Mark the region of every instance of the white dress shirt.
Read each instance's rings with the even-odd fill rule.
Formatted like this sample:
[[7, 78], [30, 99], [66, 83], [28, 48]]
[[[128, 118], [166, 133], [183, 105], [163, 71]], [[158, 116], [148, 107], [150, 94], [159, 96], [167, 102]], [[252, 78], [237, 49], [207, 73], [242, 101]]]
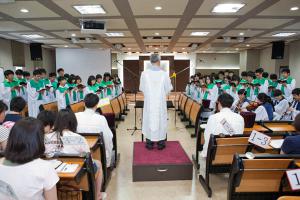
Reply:
[[106, 155], [107, 167], [109, 167], [111, 163], [111, 160], [113, 148], [113, 135], [108, 125], [107, 121], [105, 117], [97, 113], [92, 109], [85, 108], [85, 111], [81, 112], [75, 113], [78, 123], [77, 130], [78, 133], [103, 133], [103, 135], [106, 151]]
[[255, 121], [269, 121], [269, 117], [267, 112], [264, 106], [260, 105], [255, 111], [256, 115]]
[[203, 150], [201, 153], [202, 158], [207, 156], [207, 152], [209, 140], [211, 134], [215, 135], [219, 135], [221, 133], [226, 135], [230, 134], [221, 123], [221, 121], [225, 119], [231, 127], [233, 130], [233, 134], [243, 134], [244, 128], [244, 118], [240, 115], [236, 113], [232, 112], [230, 108], [222, 108], [220, 112], [212, 115], [208, 118], [208, 120], [204, 133], [204, 138], [205, 142], [204, 143]]

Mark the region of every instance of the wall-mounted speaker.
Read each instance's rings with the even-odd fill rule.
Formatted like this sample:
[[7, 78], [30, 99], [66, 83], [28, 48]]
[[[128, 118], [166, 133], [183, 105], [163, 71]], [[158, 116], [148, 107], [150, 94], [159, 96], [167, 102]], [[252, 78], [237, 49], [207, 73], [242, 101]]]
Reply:
[[284, 58], [284, 54], [285, 42], [283, 41], [275, 41], [277, 42], [272, 42], [272, 59], [282, 59]]
[[40, 43], [30, 43], [30, 48], [31, 60], [37, 61], [41, 61], [43, 59], [42, 56], [42, 44]]

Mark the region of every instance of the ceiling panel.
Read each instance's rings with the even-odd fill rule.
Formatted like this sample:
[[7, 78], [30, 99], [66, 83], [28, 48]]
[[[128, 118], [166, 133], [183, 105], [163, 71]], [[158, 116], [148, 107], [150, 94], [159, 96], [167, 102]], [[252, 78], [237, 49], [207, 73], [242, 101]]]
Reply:
[[178, 41], [178, 42], [182, 42], [187, 43], [187, 42], [192, 43], [200, 43], [204, 42], [209, 38], [201, 37], [188, 37], [184, 38], [180, 38]]
[[130, 43], [134, 43], [137, 41], [133, 38], [124, 38], [121, 37], [117, 38], [107, 38], [105, 39], [112, 43], [127, 43], [125, 42]]
[[19, 40], [17, 39], [19, 38], [15, 37], [8, 35], [4, 34], [0, 34], [0, 38], [8, 39], [15, 40]]
[[10, 32], [17, 31], [23, 31], [32, 30], [32, 29], [22, 25], [16, 23], [11, 21], [0, 21], [0, 30], [3, 31], [12, 31]]
[[[58, 15], [39, 3], [35, 1], [16, 1], [15, 3], [5, 4], [1, 4], [0, 8], [0, 12], [2, 12], [15, 18], [32, 18], [51, 17], [59, 17], [59, 15]], [[28, 13], [24, 13], [20, 12], [20, 9], [26, 9], [30, 11]]]
[[[182, 35], [183, 36], [191, 36], [189, 35], [193, 32], [208, 32], [210, 33], [206, 36], [212, 36], [218, 33], [220, 30], [214, 30], [200, 29], [202, 30], [198, 29], [200, 30], [185, 30]], [[196, 38], [200, 36], [192, 36], [190, 37], [194, 37]]]
[[[229, 31], [222, 36], [227, 36], [242, 37], [252, 37], [259, 34], [263, 32], [264, 31], [250, 30], [233, 30]], [[238, 34], [243, 33], [245, 34], [242, 36]]]
[[159, 36], [171, 36], [173, 35], [175, 30], [140, 30], [140, 34], [143, 36], [156, 36], [155, 33], [159, 33]]
[[[229, 14], [236, 15], [243, 15], [251, 10], [257, 6], [265, 0], [241, 0], [237, 1], [227, 0], [205, 0], [201, 7], [199, 9], [196, 15], [223, 15], [214, 13], [211, 12], [215, 6], [216, 5], [220, 3], [232, 3], [234, 2], [247, 4], [244, 7], [239, 10], [239, 12], [235, 13], [231, 13]], [[228, 14], [227, 12], [226, 14]]]
[[33, 41], [46, 44], [67, 44], [69, 43], [63, 40], [57, 39], [39, 39], [37, 40], [33, 40]]
[[[188, 0], [150, 0], [152, 1], [146, 0], [129, 0], [130, 5], [132, 9], [134, 15], [182, 15], [184, 11], [187, 4]], [[157, 6], [161, 6], [163, 9], [158, 11], [154, 9]]]
[[162, 18], [164, 19], [156, 18], [137, 18], [136, 21], [139, 28], [176, 28], [178, 24], [179, 20], [179, 18]]
[[[91, 16], [119, 16], [120, 14], [112, 1], [113, 0], [53, 0], [56, 4], [62, 8], [70, 14], [76, 17], [81, 17], [86, 16], [90, 17]], [[76, 10], [72, 7], [74, 5], [102, 5], [104, 9], [106, 12], [106, 14], [88, 15], [82, 15]]]
[[290, 8], [293, 7], [297, 6], [300, 7], [300, 1], [298, 0], [280, 0], [279, 2], [261, 12], [259, 15], [266, 15], [270, 16], [274, 15], [279, 16], [300, 16], [300, 11], [290, 11]]
[[300, 29], [300, 22], [299, 22], [297, 23], [296, 23], [290, 26], [285, 27], [285, 29]]
[[246, 43], [268, 43], [273, 41], [273, 39], [271, 38], [255, 38], [257, 39], [253, 39]]
[[66, 20], [41, 20], [39, 21], [25, 21], [27, 22], [42, 29], [47, 30], [64, 30], [73, 29], [77, 29], [79, 28], [70, 22]]
[[70, 35], [74, 33], [77, 35], [74, 37], [88, 37], [92, 36], [88, 34], [83, 34], [79, 31], [62, 31], [58, 32], [51, 32], [54, 34], [60, 36], [58, 37], [69, 38], [72, 36]]
[[188, 28], [224, 28], [237, 19], [235, 18], [193, 18], [188, 26]]
[[[275, 39], [284, 39], [284, 40], [289, 38], [292, 37], [299, 35], [300, 31], [276, 31], [269, 33], [262, 36], [263, 37], [271, 37]], [[290, 32], [297, 33], [295, 35], [288, 37], [283, 37], [285, 38], [279, 37], [273, 37], [272, 35], [279, 33], [281, 33], [282, 32]]]
[[146, 38], [148, 39], [143, 39], [143, 41], [148, 43], [155, 42], [169, 42], [172, 40], [170, 39], [156, 39]]
[[103, 21], [106, 21], [106, 28], [109, 29], [128, 29], [126, 24], [124, 20], [122, 19], [110, 19], [106, 20]]
[[54, 38], [53, 37], [41, 32], [13, 32], [15, 33], [11, 33], [9, 34], [13, 35], [17, 37], [23, 38], [26, 39], [24, 40], [29, 39], [21, 35], [35, 34], [39, 34], [38, 35], [44, 36], [44, 39], [50, 38]]
[[[72, 44], [68, 44], [68, 46], [67, 44], [68, 48], [81, 48], [79, 46]], [[65, 45], [49, 45], [56, 48], [66, 48]]]
[[271, 29], [277, 26], [279, 26], [292, 20], [290, 19], [250, 19], [248, 20], [237, 27], [238, 28], [252, 28]]

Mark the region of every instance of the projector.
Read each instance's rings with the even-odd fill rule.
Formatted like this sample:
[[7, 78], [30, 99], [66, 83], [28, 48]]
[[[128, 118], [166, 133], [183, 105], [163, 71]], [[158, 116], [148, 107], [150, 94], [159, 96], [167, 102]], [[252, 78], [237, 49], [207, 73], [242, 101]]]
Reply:
[[106, 22], [97, 20], [82, 20], [81, 23], [81, 33], [84, 34], [104, 34], [106, 31]]

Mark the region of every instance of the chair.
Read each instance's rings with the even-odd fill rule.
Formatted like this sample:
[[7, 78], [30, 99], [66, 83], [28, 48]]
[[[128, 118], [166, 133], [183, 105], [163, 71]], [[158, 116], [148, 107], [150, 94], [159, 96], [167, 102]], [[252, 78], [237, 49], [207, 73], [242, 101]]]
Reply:
[[115, 98], [111, 100], [111, 105], [113, 112], [114, 113], [117, 120], [118, 121], [122, 121], [125, 119], [122, 119], [121, 112], [121, 108], [119, 102], [117, 98]]
[[183, 119], [182, 117], [181, 121], [188, 121], [189, 119], [188, 120], [190, 112], [190, 111], [192, 107], [193, 103], [193, 100], [191, 98], [187, 98], [187, 100], [184, 107], [183, 114]]
[[183, 114], [183, 113], [185, 109], [185, 105], [188, 99], [188, 98], [184, 93], [183, 95], [180, 102], [179, 103], [179, 108], [180, 112], [179, 115]]
[[121, 113], [121, 115], [127, 115], [126, 111], [125, 110], [125, 105], [123, 99], [121, 95], [120, 94], [117, 98], [120, 105]]
[[58, 110], [57, 102], [55, 102], [57, 101], [45, 104], [40, 105], [40, 111], [41, 109], [50, 111], [57, 112]]
[[81, 112], [85, 110], [85, 106], [83, 101], [81, 101], [70, 105], [71, 109], [74, 113]]

